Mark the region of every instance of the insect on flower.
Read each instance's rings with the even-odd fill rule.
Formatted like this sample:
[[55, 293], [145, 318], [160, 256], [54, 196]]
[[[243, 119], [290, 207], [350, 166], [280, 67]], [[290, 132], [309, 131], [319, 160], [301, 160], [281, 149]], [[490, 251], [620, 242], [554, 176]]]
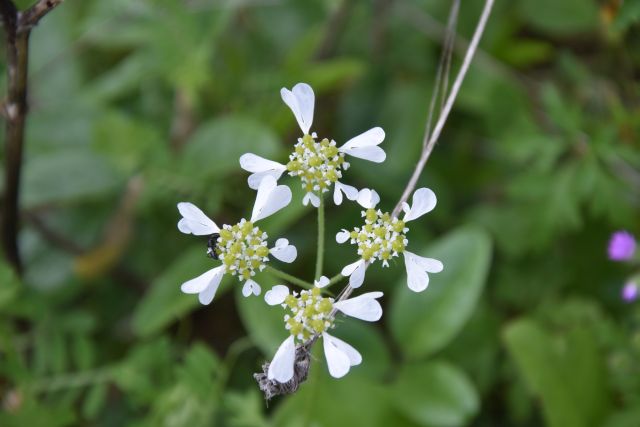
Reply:
[[374, 190], [364, 189], [360, 191], [357, 202], [367, 210], [360, 213], [365, 220], [365, 224], [350, 231], [344, 229], [337, 233], [335, 240], [339, 243], [349, 242], [358, 246], [357, 252], [361, 259], [343, 268], [341, 274], [349, 277], [349, 285], [355, 289], [363, 284], [367, 265], [379, 259], [384, 267], [388, 267], [388, 260], [403, 253], [408, 279], [408, 287], [415, 292], [421, 292], [427, 288], [429, 281], [428, 273], [437, 273], [443, 270], [443, 264], [436, 259], [422, 257], [406, 250], [408, 242], [406, 235], [409, 230], [405, 224], [433, 210], [436, 204], [436, 196], [429, 188], [420, 188], [414, 192], [411, 207], [405, 202], [403, 206], [404, 216], [402, 220], [392, 216], [387, 212], [374, 209], [380, 200], [379, 196]]
[[287, 206], [291, 200], [291, 190], [285, 185], [278, 186], [274, 177], [267, 177], [260, 184], [250, 220], [243, 219], [235, 225], [225, 225], [221, 228], [192, 203], [181, 202], [177, 206], [182, 218], [178, 223], [178, 229], [185, 234], [208, 235], [207, 255], [214, 259], [219, 259], [222, 264], [182, 284], [181, 289], [184, 293], [193, 294], [197, 293], [202, 304], [209, 304], [213, 299], [224, 274], [236, 276], [240, 282], [244, 282], [242, 293], [246, 297], [252, 294], [260, 295], [261, 287], [252, 279], [256, 272], [264, 270], [270, 255], [283, 262], [291, 263], [297, 258], [297, 251], [295, 246], [289, 244], [287, 239], [278, 239], [272, 249], [267, 246], [267, 234], [255, 226], [256, 222], [269, 216]]
[[310, 203], [317, 208], [320, 203], [320, 196], [334, 186], [333, 200], [337, 206], [343, 202], [343, 193], [350, 200], [355, 200], [359, 193], [355, 187], [341, 183], [342, 173], [351, 166], [345, 159], [346, 155], [378, 163], [385, 161], [386, 154], [378, 145], [384, 140], [385, 134], [382, 128], [375, 127], [351, 139], [338, 148], [336, 141], [325, 138], [320, 140], [315, 132], [309, 133], [313, 122], [315, 95], [309, 84], [299, 83], [290, 90], [285, 88], [281, 89], [281, 97], [292, 111], [303, 133], [296, 144], [287, 164], [283, 164], [263, 158], [251, 153], [244, 154], [240, 159], [240, 166], [251, 174], [248, 179], [249, 186], [255, 190], [265, 176], [271, 176], [278, 180], [285, 171], [291, 176], [298, 176], [306, 193], [303, 199], [303, 205]]
[[383, 296], [383, 292], [372, 292], [341, 301], [335, 302], [333, 298], [321, 296], [321, 288], [329, 284], [329, 279], [323, 276], [320, 280], [316, 281], [314, 289], [291, 293], [287, 286], [277, 285], [265, 294], [265, 301], [270, 305], [280, 305], [289, 312], [284, 316], [285, 327], [289, 332], [290, 336], [281, 344], [269, 366], [267, 375], [269, 380], [274, 380], [280, 383], [286, 383], [293, 378], [296, 353], [296, 344], [303, 345], [316, 336], [322, 337], [325, 357], [330, 375], [336, 378], [340, 378], [347, 374], [352, 366], [358, 365], [363, 361], [359, 352], [349, 344], [329, 334], [329, 330], [335, 327], [334, 318], [336, 310], [351, 317], [370, 322], [379, 320], [382, 315], [382, 309], [377, 299]]

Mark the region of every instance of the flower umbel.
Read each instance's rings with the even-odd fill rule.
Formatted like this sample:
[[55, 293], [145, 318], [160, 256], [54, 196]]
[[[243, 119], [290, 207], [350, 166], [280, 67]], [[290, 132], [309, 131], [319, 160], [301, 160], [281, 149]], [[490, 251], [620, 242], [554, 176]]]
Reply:
[[314, 112], [315, 95], [311, 87], [304, 83], [298, 83], [290, 90], [283, 88], [281, 94], [283, 100], [293, 112], [303, 134], [297, 141], [286, 165], [266, 159], [251, 153], [244, 154], [240, 159], [240, 167], [252, 173], [248, 180], [250, 188], [256, 188], [265, 176], [273, 176], [277, 181], [285, 171], [291, 176], [300, 176], [302, 188], [306, 191], [303, 202], [306, 206], [310, 201], [314, 207], [319, 207], [321, 194], [328, 191], [334, 186], [333, 201], [338, 205], [343, 202], [343, 193], [350, 200], [356, 200], [359, 191], [351, 186], [341, 183], [342, 172], [348, 169], [349, 163], [344, 160], [346, 155], [378, 163], [385, 161], [386, 154], [378, 145], [384, 140], [385, 134], [381, 128], [375, 127], [355, 137], [338, 147], [335, 141], [325, 138], [320, 140], [315, 132], [310, 133]]
[[259, 186], [250, 220], [243, 219], [235, 225], [224, 225], [220, 228], [198, 208], [193, 204], [184, 202], [178, 204], [178, 209], [183, 218], [178, 222], [178, 229], [185, 234], [210, 235], [210, 244], [206, 253], [213, 258], [222, 261], [221, 265], [210, 270], [197, 277], [182, 284], [181, 291], [191, 294], [198, 293], [201, 304], [209, 304], [213, 299], [224, 274], [236, 276], [240, 282], [244, 282], [242, 292], [245, 297], [252, 294], [259, 295], [262, 288], [252, 279], [256, 272], [264, 270], [270, 254], [280, 261], [290, 263], [294, 261], [297, 255], [297, 249], [285, 239], [278, 239], [273, 248], [269, 249], [267, 245], [267, 234], [255, 226], [255, 222], [267, 217], [288, 205], [291, 199], [291, 190], [285, 186], [277, 186], [274, 177], [266, 177]]
[[357, 297], [336, 302], [331, 298], [321, 296], [321, 288], [329, 283], [329, 279], [323, 276], [315, 285], [314, 289], [291, 293], [285, 285], [277, 285], [265, 294], [265, 301], [271, 305], [281, 305], [287, 312], [284, 317], [285, 327], [289, 332], [289, 336], [281, 345], [277, 351], [269, 367], [267, 375], [269, 380], [274, 380], [280, 383], [286, 383], [293, 378], [296, 353], [296, 344], [302, 346], [318, 335], [323, 338], [325, 356], [330, 374], [334, 377], [339, 378], [347, 374], [351, 367], [360, 364], [362, 360], [360, 353], [354, 348], [345, 342], [331, 335], [327, 331], [335, 327], [333, 312], [339, 311], [346, 315], [366, 321], [378, 321], [382, 315], [382, 309], [377, 299], [384, 295], [380, 292], [373, 292], [364, 294]]
[[629, 260], [634, 256], [636, 248], [636, 241], [632, 234], [625, 231], [618, 231], [613, 233], [609, 242], [608, 251], [609, 259], [616, 261], [625, 261]]
[[363, 227], [356, 227], [351, 231], [344, 229], [336, 234], [336, 242], [341, 243], [349, 242], [358, 246], [357, 252], [361, 259], [343, 268], [342, 275], [350, 277], [349, 284], [355, 288], [363, 284], [366, 265], [378, 260], [382, 262], [383, 267], [388, 267], [390, 259], [403, 253], [408, 277], [408, 285], [411, 290], [419, 292], [427, 288], [429, 281], [428, 273], [437, 273], [443, 270], [442, 262], [434, 259], [422, 257], [406, 250], [408, 244], [406, 223], [415, 219], [431, 211], [436, 206], [436, 196], [430, 189], [420, 188], [414, 193], [412, 206], [405, 204], [403, 208], [405, 214], [402, 220], [392, 216], [388, 213], [375, 208], [380, 199], [375, 190], [363, 189], [358, 196], [358, 203], [366, 209], [361, 214], [365, 221]]

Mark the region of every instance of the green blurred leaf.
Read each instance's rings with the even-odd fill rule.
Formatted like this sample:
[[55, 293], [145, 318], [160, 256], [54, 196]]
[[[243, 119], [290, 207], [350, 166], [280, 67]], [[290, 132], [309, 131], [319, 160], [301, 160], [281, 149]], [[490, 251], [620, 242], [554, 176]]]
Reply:
[[216, 118], [200, 126], [184, 148], [182, 160], [185, 171], [189, 173], [192, 180], [205, 179], [222, 176], [232, 172], [240, 172], [239, 159], [242, 154], [250, 152], [269, 159], [285, 161], [285, 158], [277, 159], [278, 140], [273, 131], [262, 123], [252, 118], [235, 115]]
[[82, 198], [93, 198], [97, 196], [114, 190], [118, 182], [108, 165], [102, 158], [87, 150], [71, 149], [66, 149], [31, 158], [25, 163], [24, 178], [23, 205], [27, 208], [50, 203], [70, 202]]
[[523, 319], [512, 323], [504, 330], [504, 340], [521, 373], [532, 392], [541, 399], [545, 417], [550, 427], [579, 427], [600, 425], [607, 410], [607, 393], [605, 365], [591, 331], [583, 325], [569, 326], [561, 334], [552, 334], [546, 331], [537, 322], [527, 319]]
[[466, 375], [454, 365], [441, 361], [434, 361], [424, 363], [403, 365], [397, 378], [391, 388], [391, 393], [393, 401], [400, 411], [421, 425], [426, 426], [434, 426], [451, 427], [464, 425], [479, 411], [479, 397], [473, 385]]
[[521, 17], [535, 28], [554, 35], [565, 36], [577, 33], [589, 31], [595, 29], [598, 23], [598, 13], [597, 2], [593, 0], [565, 0], [561, 1], [551, 0], [539, 0], [535, 1], [527, 0], [520, 0], [518, 3]]
[[443, 348], [456, 336], [472, 313], [486, 281], [491, 257], [491, 241], [488, 235], [479, 229], [471, 228], [462, 228], [447, 235], [430, 247], [417, 253], [424, 256], [441, 260], [444, 265], [444, 272], [430, 275], [431, 282], [428, 289], [421, 293], [414, 293], [407, 288], [405, 276], [397, 284], [389, 310], [390, 328], [396, 341], [407, 356], [414, 359], [424, 357]]
[[280, 306], [270, 306], [265, 303], [263, 296], [271, 287], [280, 282], [267, 274], [262, 274], [255, 279], [262, 288], [262, 293], [259, 297], [251, 296], [245, 298], [242, 294], [242, 286], [236, 282], [235, 298], [235, 302], [244, 326], [253, 342], [263, 353], [266, 358], [271, 359], [280, 344], [287, 338], [288, 334], [284, 327], [284, 323], [283, 319], [284, 313]]
[[[194, 247], [183, 254], [172, 263], [153, 283], [134, 311], [131, 325], [134, 333], [140, 336], [149, 336], [157, 333], [172, 323], [189, 313], [200, 305], [197, 295], [188, 295], [181, 292], [180, 287], [182, 283], [203, 273], [215, 267], [210, 258], [206, 257], [204, 248], [205, 242], [200, 246]], [[216, 297], [225, 291], [225, 287], [221, 286]]]

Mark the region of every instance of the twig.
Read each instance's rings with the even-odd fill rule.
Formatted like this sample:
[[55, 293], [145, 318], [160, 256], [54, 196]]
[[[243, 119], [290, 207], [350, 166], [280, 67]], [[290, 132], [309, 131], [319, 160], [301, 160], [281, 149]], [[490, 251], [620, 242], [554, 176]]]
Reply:
[[[462, 64], [459, 70], [450, 92], [433, 130], [430, 134], [427, 127], [423, 140], [423, 149], [420, 158], [410, 179], [402, 195], [392, 213], [392, 217], [397, 217], [401, 210], [403, 204], [408, 200], [409, 196], [413, 191], [428, 159], [442, 131], [467, 72], [484, 30], [494, 2], [494, 0], [486, 0], [485, 4]], [[353, 291], [352, 287], [349, 285], [341, 292], [337, 301], [341, 301], [347, 299]], [[449, 25], [453, 25], [454, 20], [450, 20]], [[368, 261], [364, 268], [368, 268]], [[331, 314], [335, 315], [335, 308]]]
[[54, 8], [60, 4], [64, 0], [40, 0], [24, 12], [20, 13], [19, 20], [19, 25], [18, 32], [28, 32], [48, 13]]
[[26, 118], [28, 110], [27, 99], [27, 88], [29, 45], [29, 39], [31, 28], [36, 25], [43, 16], [59, 4], [63, 0], [40, 0], [25, 12], [19, 12], [11, 0], [0, 0], [0, 14], [4, 23], [4, 28], [6, 36], [7, 76], [8, 93], [5, 109], [6, 122], [5, 137], [5, 191], [2, 208], [2, 246], [7, 260], [19, 275], [22, 270], [22, 266], [18, 246], [19, 199], [21, 170], [23, 157], [24, 133]]
[[392, 216], [397, 216], [402, 208], [402, 204], [406, 202], [413, 191], [428, 159], [442, 131], [467, 72], [482, 35], [492, 8], [494, 0], [486, 0], [483, 10], [459, 71], [454, 82], [443, 109], [431, 134], [425, 133], [423, 140], [423, 149], [420, 158], [412, 175], [401, 197], [393, 211]]

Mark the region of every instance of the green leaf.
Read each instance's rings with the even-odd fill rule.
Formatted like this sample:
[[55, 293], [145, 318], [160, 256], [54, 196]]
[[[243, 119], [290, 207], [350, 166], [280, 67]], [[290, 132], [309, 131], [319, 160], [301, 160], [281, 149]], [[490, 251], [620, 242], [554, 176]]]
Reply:
[[465, 425], [473, 415], [477, 414], [479, 407], [479, 398], [473, 385], [466, 375], [454, 365], [440, 361], [422, 363], [403, 365], [398, 376], [391, 388], [391, 394], [394, 402], [398, 409], [408, 417], [421, 425], [428, 426], [458, 426]]
[[278, 141], [272, 130], [259, 121], [251, 118], [234, 115], [214, 119], [199, 127], [195, 133], [185, 146], [182, 160], [186, 169], [193, 180], [204, 179], [223, 176], [231, 172], [240, 172], [239, 159], [242, 154], [249, 152], [277, 161]]
[[242, 285], [236, 286], [235, 298], [236, 306], [239, 312], [243, 324], [252, 340], [268, 359], [272, 357], [279, 346], [288, 336], [288, 333], [284, 327], [284, 323], [283, 319], [284, 313], [280, 306], [270, 306], [265, 303], [263, 296], [271, 287], [279, 282], [267, 274], [262, 274], [255, 279], [262, 288], [262, 292], [260, 296], [243, 297], [242, 292]]
[[569, 326], [560, 334], [550, 334], [535, 321], [523, 318], [511, 324], [505, 329], [504, 338], [508, 350], [515, 361], [530, 390], [541, 399], [545, 418], [550, 427], [564, 427], [595, 426], [600, 424], [606, 412], [607, 401], [606, 372], [603, 359], [590, 329], [583, 325]]
[[[197, 295], [188, 295], [181, 292], [180, 285], [187, 280], [198, 276], [208, 270], [215, 267], [211, 259], [206, 257], [203, 245], [198, 245], [181, 256], [158, 277], [153, 283], [134, 311], [132, 322], [132, 329], [137, 336], [148, 336], [153, 335], [200, 306]], [[223, 282], [217, 294], [216, 298], [225, 290], [224, 284], [225, 278], [223, 277]]]
[[64, 149], [29, 159], [25, 164], [23, 205], [27, 208], [50, 203], [67, 202], [82, 198], [94, 197], [113, 190], [117, 183], [113, 172], [102, 158], [87, 150], [77, 149]]
[[464, 228], [450, 233], [428, 249], [416, 252], [420, 255], [441, 260], [445, 266], [443, 272], [430, 275], [431, 282], [429, 288], [421, 293], [414, 293], [407, 288], [405, 274], [396, 285], [395, 293], [390, 305], [390, 328], [396, 341], [407, 356], [414, 359], [425, 357], [445, 347], [460, 331], [473, 312], [486, 280], [491, 256], [491, 242], [489, 236], [478, 228]]
[[[314, 352], [317, 356], [316, 360], [322, 362], [312, 364], [309, 378], [294, 395], [289, 396], [285, 399], [273, 418], [273, 425], [290, 427], [307, 426], [330, 427], [334, 426], [365, 427], [379, 427], [388, 426], [390, 407], [387, 388], [371, 380], [350, 374], [340, 379], [331, 378], [326, 371], [326, 367], [320, 345], [315, 345]], [[394, 427], [399, 424], [393, 423]]]
[[539, 0], [535, 1], [525, 0], [520, 0], [519, 3], [520, 14], [523, 19], [537, 29], [544, 31], [552, 35], [565, 36], [581, 32], [585, 32], [593, 30], [598, 26], [598, 13], [597, 2], [590, 0], [565, 0], [561, 1], [551, 0]]

